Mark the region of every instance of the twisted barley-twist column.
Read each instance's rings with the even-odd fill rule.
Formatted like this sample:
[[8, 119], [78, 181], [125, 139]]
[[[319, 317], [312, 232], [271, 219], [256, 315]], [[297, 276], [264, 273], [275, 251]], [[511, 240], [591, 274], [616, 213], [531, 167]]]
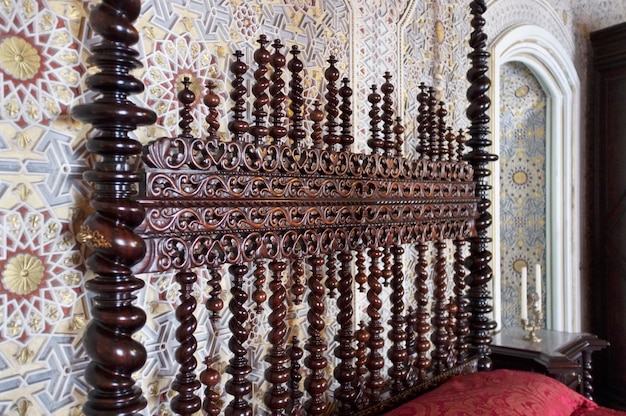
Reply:
[[301, 366], [300, 361], [304, 354], [302, 348], [299, 347], [299, 341], [297, 337], [293, 336], [288, 352], [290, 361], [290, 377], [289, 386], [291, 401], [290, 405], [288, 408], [288, 414], [293, 415], [300, 415], [301, 399], [304, 394], [300, 388], [300, 382], [302, 378], [300, 371]]
[[178, 272], [175, 279], [180, 286], [180, 304], [176, 309], [176, 317], [180, 324], [176, 330], [176, 339], [179, 343], [176, 353], [176, 360], [181, 365], [171, 388], [179, 393], [171, 400], [171, 408], [177, 415], [191, 415], [200, 410], [201, 406], [201, 401], [194, 391], [200, 388], [200, 383], [195, 374], [197, 362], [194, 356], [197, 344], [194, 334], [197, 327], [197, 321], [194, 315], [197, 303], [192, 294], [193, 286], [197, 280], [196, 274], [192, 272]]
[[338, 286], [338, 281], [336, 276], [337, 270], [336, 264], [335, 257], [333, 253], [329, 253], [326, 258], [326, 278], [325, 285], [328, 290], [328, 296], [333, 299], [336, 295], [336, 291]]
[[426, 86], [424, 83], [420, 83], [419, 87], [419, 92], [417, 95], [417, 100], [419, 104], [418, 108], [417, 123], [418, 139], [416, 149], [422, 158], [426, 158], [429, 156], [430, 146], [428, 135], [428, 95], [426, 92]]
[[289, 369], [287, 365], [289, 358], [286, 351], [285, 346], [287, 334], [287, 327], [285, 320], [287, 314], [286, 301], [287, 297], [286, 290], [282, 281], [282, 274], [286, 268], [286, 263], [282, 261], [274, 261], [269, 264], [272, 271], [272, 279], [269, 285], [271, 293], [269, 300], [269, 306], [271, 310], [268, 319], [271, 329], [268, 335], [269, 342], [272, 346], [266, 359], [269, 363], [269, 367], [265, 373], [265, 378], [271, 385], [263, 400], [273, 416], [283, 415], [290, 402], [290, 396], [286, 384], [289, 379]]
[[218, 371], [211, 367], [212, 363], [212, 359], [210, 357], [206, 357], [205, 361], [206, 367], [200, 376], [200, 380], [205, 387], [204, 394], [203, 409], [206, 414], [212, 416], [218, 416], [221, 412], [219, 405], [220, 394], [215, 390], [220, 381], [220, 374]]
[[255, 288], [254, 292], [252, 294], [252, 300], [257, 304], [255, 309], [256, 313], [261, 313], [263, 310], [263, 304], [267, 298], [267, 293], [263, 290], [266, 280], [266, 272], [265, 261], [262, 259], [258, 259], [255, 264], [255, 268], [253, 273], [254, 277], [254, 282], [253, 284]]
[[233, 354], [226, 369], [227, 373], [231, 374], [232, 378], [226, 382], [225, 389], [227, 393], [234, 397], [226, 409], [225, 416], [252, 416], [252, 407], [245, 398], [252, 390], [252, 383], [247, 379], [247, 375], [251, 372], [251, 368], [246, 357], [247, 351], [244, 345], [248, 338], [249, 334], [246, 324], [249, 315], [245, 308], [245, 303], [249, 297], [243, 289], [244, 277], [249, 269], [244, 265], [230, 265], [229, 270], [233, 277], [231, 292], [232, 298], [228, 306], [232, 316], [229, 322], [229, 328], [232, 335], [229, 341], [229, 348]]
[[387, 335], [392, 343], [391, 347], [388, 351], [388, 356], [392, 364], [388, 372], [391, 378], [392, 390], [395, 392], [399, 392], [406, 387], [406, 378], [408, 373], [407, 366], [408, 354], [406, 346], [407, 334], [405, 330], [404, 303], [404, 280], [402, 256], [405, 250], [400, 246], [394, 246], [390, 249], [394, 259], [393, 265], [391, 269], [393, 273], [391, 284], [392, 291], [390, 299], [392, 316], [389, 322], [391, 329]]
[[326, 120], [325, 125], [326, 129], [326, 133], [323, 138], [325, 144], [330, 151], [334, 150], [336, 144], [340, 143], [341, 138], [337, 131], [339, 124], [336, 119], [339, 115], [339, 104], [340, 102], [338, 98], [339, 91], [336, 83], [340, 76], [339, 70], [334, 65], [338, 62], [334, 56], [330, 56], [328, 60], [329, 65], [324, 74], [326, 81], [326, 92], [325, 96], [326, 100], [326, 104], [324, 108], [326, 112]]
[[497, 324], [489, 318], [492, 310], [488, 285], [492, 278], [492, 270], [490, 266], [493, 254], [487, 249], [492, 240], [488, 235], [492, 220], [489, 210], [491, 203], [489, 196], [490, 191], [489, 178], [491, 172], [488, 165], [497, 159], [496, 155], [489, 153], [492, 142], [489, 139], [489, 119], [488, 112], [490, 105], [488, 94], [491, 79], [487, 76], [490, 55], [487, 49], [487, 36], [483, 30], [485, 23], [483, 15], [486, 11], [486, 2], [482, 0], [471, 1], [470, 7], [473, 18], [471, 22], [473, 30], [470, 37], [470, 46], [473, 50], [468, 54], [472, 64], [466, 76], [470, 84], [467, 94], [469, 105], [466, 114], [471, 123], [468, 131], [470, 136], [467, 144], [472, 150], [465, 156], [474, 168], [474, 179], [476, 183], [476, 196], [478, 200], [478, 218], [475, 223], [476, 227], [476, 236], [469, 239], [471, 260], [469, 266], [470, 273], [468, 294], [471, 316], [469, 320], [470, 332], [469, 338], [472, 351], [479, 357], [478, 370], [489, 370], [492, 366], [490, 355], [491, 334]]
[[371, 89], [372, 92], [367, 97], [371, 107], [368, 114], [370, 117], [370, 137], [367, 141], [367, 144], [370, 149], [372, 154], [382, 154], [383, 151], [384, 141], [380, 136], [381, 129], [379, 125], [381, 120], [379, 104], [381, 100], [381, 96], [377, 91], [377, 86], [372, 84]]
[[384, 73], [385, 82], [381, 86], [381, 91], [383, 94], [382, 100], [383, 104], [381, 105], [383, 126], [382, 131], [384, 143], [383, 146], [385, 155], [389, 156], [393, 156], [395, 152], [395, 143], [393, 133], [394, 115], [392, 94], [394, 93], [395, 88], [391, 81], [392, 76], [389, 71]]
[[209, 297], [206, 302], [206, 307], [210, 312], [210, 318], [212, 322], [216, 322], [219, 318], [219, 314], [225, 304], [221, 298], [222, 289], [221, 284], [221, 271], [218, 265], [214, 263], [208, 265], [209, 273], [211, 277], [207, 283], [210, 288]]
[[428, 352], [431, 346], [428, 336], [430, 329], [428, 305], [428, 300], [429, 290], [427, 282], [428, 278], [428, 274], [426, 269], [428, 265], [426, 258], [428, 247], [427, 243], [418, 243], [417, 246], [418, 257], [416, 263], [416, 283], [415, 281], [416, 290], [415, 297], [417, 305], [416, 316], [416, 330], [417, 334], [416, 347], [417, 357], [414, 363], [417, 373], [417, 379], [421, 381], [426, 379], [431, 362], [428, 356]]
[[279, 40], [275, 40], [272, 46], [274, 51], [271, 57], [270, 63], [273, 68], [273, 72], [270, 77], [271, 83], [269, 89], [271, 98], [270, 102], [271, 112], [270, 118], [272, 126], [270, 129], [270, 135], [275, 143], [279, 143], [283, 137], [287, 135], [287, 129], [284, 125], [283, 120], [286, 115], [284, 106], [287, 97], [284, 93], [285, 83], [283, 79], [283, 69], [286, 64], [286, 56], [279, 51], [284, 47]]
[[447, 284], [446, 261], [445, 253], [446, 245], [444, 241], [439, 240], [435, 244], [437, 251], [437, 257], [435, 265], [434, 298], [433, 316], [432, 321], [434, 328], [432, 335], [431, 334], [434, 347], [432, 355], [433, 366], [435, 374], [440, 374], [446, 370], [446, 364], [448, 353], [447, 347], [449, 339], [448, 328], [448, 315], [446, 297]]
[[261, 35], [258, 40], [260, 47], [255, 51], [253, 56], [258, 68], [254, 72], [254, 77], [255, 81], [252, 87], [252, 92], [255, 98], [253, 104], [252, 116], [254, 117], [254, 125], [250, 127], [250, 132], [257, 144], [263, 144], [266, 136], [268, 136], [270, 130], [266, 125], [268, 113], [267, 108], [270, 101], [267, 91], [270, 86], [270, 80], [266, 77], [268, 70], [267, 66], [270, 62], [272, 55], [265, 47], [269, 42], [265, 35]]
[[341, 125], [341, 139], [340, 141], [343, 151], [349, 151], [354, 142], [354, 137], [352, 134], [352, 126], [351, 122], [353, 110], [352, 109], [351, 99], [353, 92], [349, 85], [349, 79], [345, 76], [342, 80], [342, 85], [339, 90], [339, 94], [342, 98], [339, 108], [341, 112], [340, 119], [342, 120]]
[[468, 302], [466, 294], [466, 270], [464, 264], [465, 256], [464, 258], [463, 249], [465, 245], [465, 240], [456, 239], [454, 242], [455, 249], [454, 256], [454, 284], [455, 303], [457, 307], [456, 316], [456, 325], [455, 329], [456, 343], [455, 348], [458, 362], [462, 363], [466, 362], [469, 356], [469, 346], [467, 342], [467, 338], [469, 331], [467, 320], [469, 316], [468, 309]]
[[179, 126], [181, 130], [180, 137], [191, 138], [192, 137], [192, 132], [191, 123], [193, 122], [193, 118], [191, 114], [191, 105], [195, 100], [195, 93], [189, 89], [191, 82], [188, 77], [184, 77], [183, 82], [182, 80], [183, 87], [177, 95], [178, 100], [184, 105], [179, 111], [180, 120], [179, 122]]
[[205, 118], [208, 126], [207, 129], [207, 139], [216, 140], [218, 137], [218, 131], [220, 127], [219, 116], [219, 112], [217, 108], [220, 104], [221, 101], [219, 96], [215, 93], [216, 85], [213, 81], [208, 81], [206, 85], [208, 92], [203, 98], [203, 103], [209, 108], [208, 114]]
[[154, 112], [136, 106], [128, 97], [142, 92], [145, 86], [130, 73], [141, 66], [136, 50], [130, 47], [140, 40], [133, 23], [139, 15], [142, 3], [138, 0], [120, 1], [103, 0], [92, 8], [89, 15], [89, 25], [102, 39], [92, 47], [88, 62], [99, 69], [86, 79], [87, 87], [99, 95], [93, 102], [72, 107], [73, 118], [92, 124], [93, 132], [87, 142], [87, 149], [98, 157], [93, 169], [85, 173], [84, 179], [92, 184], [91, 206], [95, 211], [84, 223], [76, 239], [90, 247], [92, 253], [87, 260], [87, 265], [97, 276], [85, 283], [86, 290], [93, 292], [91, 314], [92, 318], [83, 335], [83, 345], [91, 360], [85, 372], [86, 381], [92, 387], [82, 411], [87, 415], [138, 415], [147, 403], [131, 375], [145, 364], [146, 354], [144, 346], [132, 338], [133, 334], [141, 329], [146, 321], [145, 312], [134, 305], [136, 291], [143, 287], [144, 283], [133, 275], [131, 268], [145, 256], [145, 242], [133, 231], [145, 218], [145, 210], [134, 199], [139, 178], [135, 161], [142, 150], [141, 144], [128, 136], [137, 126], [153, 124], [157, 120]]
[[379, 266], [379, 261], [383, 254], [381, 250], [372, 247], [367, 251], [370, 258], [370, 266], [368, 280], [369, 289], [367, 293], [368, 304], [367, 309], [367, 314], [369, 318], [368, 331], [370, 337], [368, 342], [369, 352], [367, 367], [369, 371], [369, 377], [366, 383], [368, 390], [368, 398], [371, 403], [375, 403], [381, 400], [380, 396], [384, 385], [384, 380], [381, 375], [381, 371], [384, 366], [384, 358], [381, 353], [384, 346], [384, 340], [381, 335], [384, 330], [381, 320], [381, 314], [382, 302], [380, 295], [382, 291], [381, 278], [382, 272]]
[[305, 366], [310, 370], [308, 376], [305, 380], [305, 388], [311, 397], [304, 403], [304, 408], [310, 415], [318, 415], [325, 414], [327, 407], [327, 401], [323, 398], [329, 384], [323, 375], [327, 366], [327, 360], [324, 355], [327, 345], [322, 337], [322, 333], [325, 327], [323, 316], [325, 310], [323, 297], [324, 293], [324, 287], [322, 283], [322, 268], [324, 261], [322, 257], [318, 256], [314, 256], [309, 259], [312, 268], [309, 280], [309, 294], [307, 299], [309, 307], [307, 315], [308, 325], [307, 331], [309, 336], [305, 348], [310, 353], [305, 359]]
[[334, 397], [339, 401], [338, 406], [341, 411], [349, 411], [352, 407], [356, 392], [354, 386], [354, 382], [356, 378], [356, 369], [353, 364], [353, 360], [356, 354], [353, 344], [354, 340], [352, 321], [354, 313], [353, 308], [353, 300], [351, 262], [353, 257], [349, 252], [345, 251], [337, 255], [341, 265], [339, 272], [340, 279], [338, 287], [339, 295], [337, 302], [339, 313], [337, 317], [337, 321], [339, 329], [335, 338], [338, 344], [334, 351], [336, 357], [340, 360], [339, 364], [335, 367], [334, 374], [335, 378], [339, 383], [339, 387], [335, 388]]
[[246, 140], [245, 135], [249, 129], [249, 123], [245, 121], [245, 114], [246, 110], [245, 103], [246, 96], [248, 91], [245, 85], [244, 76], [248, 69], [248, 65], [241, 60], [243, 53], [238, 50], [234, 52], [235, 60], [230, 64], [230, 69], [234, 76], [232, 83], [232, 89], [230, 94], [233, 104], [231, 108], [232, 118], [228, 125], [229, 130], [232, 134], [232, 140], [236, 142], [242, 142]]
[[302, 84], [303, 80], [301, 74], [304, 68], [304, 64], [299, 58], [300, 51], [296, 45], [293, 45], [290, 51], [292, 56], [288, 63], [287, 67], [291, 75], [291, 79], [289, 83], [289, 89], [288, 96], [290, 100], [289, 108], [292, 113], [290, 117], [290, 128], [288, 132], [288, 136], [293, 147], [301, 147], [306, 136], [306, 132], [303, 126], [303, 116], [304, 96], [303, 98], [304, 89]]
[[316, 99], [313, 104], [313, 109], [310, 113], [310, 118], [312, 122], [311, 133], [311, 138], [313, 145], [312, 147], [316, 149], [323, 149], [324, 145], [323, 138], [323, 129], [322, 122], [324, 118], [324, 113], [321, 109], [321, 103]]
[[303, 296], [306, 290], [306, 288], [302, 282], [305, 272], [304, 265], [304, 261], [301, 255], [297, 255], [295, 259], [293, 260], [291, 268], [292, 270], [292, 284], [290, 289], [293, 296], [293, 303], [297, 305], [301, 304]]

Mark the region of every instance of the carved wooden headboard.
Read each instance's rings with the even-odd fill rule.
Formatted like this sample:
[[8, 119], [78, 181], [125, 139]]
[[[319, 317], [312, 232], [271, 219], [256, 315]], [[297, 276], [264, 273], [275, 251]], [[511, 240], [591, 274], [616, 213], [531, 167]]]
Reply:
[[[171, 388], [177, 393], [170, 405], [176, 414], [191, 415], [203, 408], [207, 414], [250, 415], [257, 408], [272, 414], [327, 414], [331, 411], [377, 413], [460, 372], [490, 369], [489, 346], [494, 323], [490, 317], [489, 168], [495, 156], [489, 153], [487, 53], [484, 26], [485, 1], [470, 2], [472, 24], [468, 101], [465, 105], [471, 124], [466, 132], [455, 132], [446, 123], [446, 105], [436, 99], [432, 89], [422, 84], [418, 94], [419, 114], [395, 114], [390, 76], [386, 73], [368, 96], [371, 131], [356, 133], [352, 127], [352, 90], [348, 78], [342, 78], [334, 57], [328, 59], [323, 100], [305, 108], [299, 50], [261, 36], [251, 69], [236, 50], [230, 68], [233, 78], [229, 103], [223, 103], [209, 82], [204, 100], [208, 128], [205, 137], [192, 136], [191, 104], [196, 99], [186, 80], [180, 94], [180, 135], [157, 139], [143, 146], [129, 134], [139, 126], [155, 123], [155, 113], [134, 104], [129, 98], [144, 87], [130, 72], [142, 64], [133, 46], [139, 39], [133, 23], [139, 16], [140, 1], [104, 1], [91, 10], [90, 25], [103, 40], [92, 47], [89, 62], [101, 70], [88, 78], [88, 87], [99, 95], [94, 101], [73, 107], [73, 116], [94, 126], [87, 147], [98, 159], [84, 178], [92, 184], [91, 206], [95, 212], [84, 222], [79, 237], [92, 251], [87, 263], [97, 276], [85, 284], [93, 295], [92, 318], [83, 339], [91, 361], [85, 375], [92, 388], [83, 412], [88, 415], [131, 415], [146, 407], [146, 398], [132, 377], [145, 363], [147, 351], [133, 336], [146, 322], [145, 312], [134, 301], [143, 284], [137, 273], [173, 271], [180, 286], [176, 359], [181, 367]], [[199, 351], [195, 336], [197, 299], [192, 292], [199, 268], [209, 270], [211, 292], [202, 300], [214, 318], [214, 332], [221, 314], [228, 313], [229, 357], [220, 357], [209, 351], [201, 370], [197, 372]], [[249, 319], [255, 312], [265, 316], [271, 329], [265, 338], [266, 363], [250, 360]], [[418, 123], [417, 159], [403, 156], [404, 129], [401, 117], [413, 117]], [[219, 112], [229, 111], [228, 140], [220, 139]], [[264, 391], [252, 391], [250, 373], [256, 371], [265, 376]], [[356, 153], [352, 149], [355, 140], [367, 141], [369, 153]], [[306, 309], [306, 323], [294, 322], [292, 311]], [[416, 269], [408, 270], [405, 260], [414, 251]], [[355, 304], [356, 293], [365, 293], [366, 305]], [[327, 313], [331, 303], [337, 315]]]

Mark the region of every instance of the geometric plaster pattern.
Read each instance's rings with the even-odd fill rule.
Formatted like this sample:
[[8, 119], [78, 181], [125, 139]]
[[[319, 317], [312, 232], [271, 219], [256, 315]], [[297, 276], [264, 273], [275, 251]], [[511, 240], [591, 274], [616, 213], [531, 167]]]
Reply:
[[538, 81], [526, 65], [518, 62], [510, 62], [500, 66], [500, 118], [501, 122], [499, 135], [500, 163], [500, 222], [499, 239], [501, 258], [502, 328], [519, 326], [521, 286], [520, 279], [522, 267], [527, 267], [530, 282], [534, 282], [536, 263], [545, 271], [546, 233], [546, 95]]
[[[69, 107], [94, 95], [85, 89], [84, 80], [89, 70], [83, 62], [94, 40], [85, 20], [91, 1], [59, 0], [12, 0], [0, 4], [0, 240], [0, 415], [21, 410], [40, 415], [78, 416], [87, 391], [81, 374], [87, 361], [81, 344], [82, 329], [89, 319], [84, 282], [90, 275], [83, 268], [83, 256], [74, 239], [75, 226], [86, 213], [87, 186], [78, 179], [88, 165], [84, 143], [89, 128], [68, 117]], [[304, 66], [306, 100], [316, 99], [323, 85], [323, 69], [330, 54], [337, 55], [339, 71], [352, 79], [355, 129], [366, 138], [369, 86], [382, 83], [385, 70], [392, 74], [398, 104], [406, 129], [405, 151], [411, 155], [416, 122], [405, 114], [416, 114], [416, 87], [421, 82], [435, 85], [449, 103], [464, 102], [467, 43], [467, 8], [454, 0], [373, 0], [368, 2], [348, 0], [146, 0], [136, 25], [142, 40], [136, 46], [145, 65], [135, 75], [146, 83], [146, 90], [131, 99], [158, 112], [158, 126], [149, 126], [133, 132], [142, 142], [159, 136], [178, 134], [176, 98], [169, 88], [174, 79], [188, 73], [201, 90], [208, 79], [216, 80], [223, 98], [230, 81], [227, 69], [233, 52], [242, 49], [249, 64], [259, 34], [282, 41], [286, 46], [299, 45]], [[175, 370], [173, 334], [178, 293], [171, 274], [140, 276], [147, 283], [136, 301], [149, 313], [145, 328], [137, 334], [150, 352], [139, 379], [149, 403], [146, 414], [170, 415], [168, 388]], [[568, 15], [567, 27], [596, 27], [598, 21], [626, 16], [614, 2], [594, 2], [593, 11], [580, 0], [573, 6], [554, 0], [555, 10], [512, 9], [518, 0], [496, 0], [494, 11], [502, 5], [507, 15], [486, 16], [488, 25], [521, 15], [550, 29], [555, 15]], [[199, 354], [228, 355], [228, 307], [213, 327], [204, 307], [197, 305]], [[253, 346], [267, 331], [267, 309], [250, 317], [250, 342], [253, 359], [261, 361], [267, 353]], [[465, 108], [451, 107], [449, 121], [459, 128], [466, 128]], [[199, 271], [196, 295], [208, 293], [207, 272]], [[206, 111], [194, 110], [196, 132], [205, 128], [201, 123]], [[305, 312], [294, 306], [291, 321], [305, 322]], [[252, 374], [255, 390], [265, 388], [261, 373]], [[407, 268], [415, 268], [414, 248], [407, 250]], [[326, 308], [328, 316], [337, 315], [336, 306], [330, 302]], [[364, 294], [355, 290], [355, 302], [363, 304]], [[27, 57], [25, 66], [16, 65], [16, 57]], [[356, 143], [356, 150], [365, 150], [365, 139]], [[231, 283], [224, 282], [223, 294]], [[578, 15], [587, 21], [574, 21]]]

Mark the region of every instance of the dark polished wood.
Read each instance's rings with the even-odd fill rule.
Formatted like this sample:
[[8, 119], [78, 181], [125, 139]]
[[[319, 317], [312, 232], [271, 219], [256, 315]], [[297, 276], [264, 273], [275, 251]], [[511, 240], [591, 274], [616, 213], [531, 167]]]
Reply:
[[[139, 125], [154, 123], [155, 114], [132, 105], [126, 95], [141, 92], [143, 85], [128, 73], [140, 65], [130, 45], [139, 40], [131, 22], [139, 16], [140, 2], [104, 2], [93, 9], [91, 24], [106, 40], [93, 48], [92, 62], [101, 69], [87, 84], [101, 96], [92, 103], [73, 108], [75, 117], [93, 123], [96, 132], [87, 147], [100, 158], [85, 178], [95, 184], [91, 203], [97, 213], [85, 222], [80, 239], [95, 251], [87, 264], [99, 276], [86, 284], [94, 292], [93, 321], [85, 334], [85, 347], [92, 361], [85, 374], [92, 389], [84, 409], [87, 415], [135, 415], [145, 407], [146, 401], [130, 376], [145, 363], [146, 351], [131, 336], [145, 324], [145, 311], [133, 305], [134, 293], [144, 285], [132, 272], [179, 272], [181, 303], [177, 311], [180, 373], [173, 388], [181, 394], [172, 404], [177, 413], [188, 414], [198, 410], [193, 309], [196, 305], [190, 291], [196, 275], [189, 271], [208, 267], [210, 275], [206, 303], [215, 335], [222, 307], [222, 275], [227, 269], [232, 280], [228, 294], [228, 357], [224, 357], [224, 397], [220, 397], [215, 350], [199, 378], [205, 387], [203, 409], [209, 414], [251, 416], [258, 405], [274, 415], [306, 413], [321, 416], [336, 408], [367, 413], [379, 412], [408, 395], [418, 394], [459, 373], [490, 369], [491, 311], [488, 290], [490, 271], [489, 165], [496, 157], [489, 152], [486, 37], [483, 31], [485, 1], [471, 1], [472, 27], [467, 115], [471, 122], [467, 152], [463, 151], [465, 138], [448, 134], [445, 105], [435, 98], [434, 87], [422, 86], [420, 96], [420, 114], [406, 114], [419, 120], [419, 154], [409, 159], [402, 152], [404, 128], [392, 110], [395, 89], [388, 73], [380, 90], [374, 83], [368, 96], [370, 124], [369, 132], [351, 130], [351, 89], [331, 56], [325, 76], [326, 92], [318, 97], [304, 96], [304, 78], [308, 76], [297, 45], [292, 45], [288, 64], [277, 40], [267, 51], [268, 40], [262, 36], [252, 61], [237, 50], [230, 64], [230, 102], [221, 104], [213, 83], [207, 83], [207, 136], [192, 136], [194, 97], [187, 79], [180, 94], [180, 134], [175, 137], [161, 137], [143, 146], [127, 135]], [[254, 363], [250, 337], [249, 311], [268, 312], [270, 330], [264, 347], [268, 364]], [[288, 325], [295, 304], [306, 311], [304, 355]], [[252, 387], [253, 370], [265, 370], [267, 389], [264, 401]], [[469, 242], [469, 257], [451, 256], [448, 241]], [[417, 248], [418, 264], [414, 273], [403, 265], [405, 249]], [[415, 282], [412, 294], [416, 303], [415, 316], [406, 318], [405, 289]], [[220, 106], [228, 106], [228, 141], [220, 138]], [[325, 309], [335, 293], [339, 315], [331, 318]], [[369, 152], [355, 152], [350, 148], [355, 140], [369, 145]], [[293, 305], [289, 302], [282, 274], [289, 275]], [[360, 295], [358, 312], [351, 304], [357, 285]], [[290, 81], [286, 94], [282, 71], [286, 65]], [[266, 264], [272, 270], [268, 296]], [[448, 299], [446, 289], [454, 285], [454, 297]], [[382, 322], [386, 311], [391, 312], [390, 322]], [[355, 332], [352, 321], [363, 320]], [[432, 344], [436, 350], [433, 358], [428, 354]], [[290, 349], [286, 345], [288, 336], [294, 340]], [[330, 339], [337, 342], [337, 348], [329, 348]]]
[[589, 271], [587, 283], [593, 298], [589, 305], [590, 331], [609, 341], [611, 345], [607, 350], [599, 353], [595, 361], [597, 392], [596, 397], [599, 402], [615, 408], [626, 410], [626, 278], [626, 180], [626, 122], [626, 22], [619, 25], [591, 33], [592, 57], [591, 79], [593, 103], [593, 129], [586, 147], [591, 151], [592, 165], [588, 188], [593, 198], [589, 215], [592, 236]]
[[495, 368], [504, 368], [540, 372], [551, 376], [591, 399], [593, 394], [592, 357], [593, 352], [603, 350], [608, 346], [608, 342], [599, 338], [595, 335], [586, 333], [571, 333], [547, 330], [540, 330], [536, 333], [542, 342], [532, 342], [523, 338], [528, 333], [520, 328], [507, 328], [493, 337], [492, 352], [492, 358]]
[[201, 407], [201, 398], [194, 392], [202, 386], [196, 376], [197, 361], [194, 355], [197, 345], [194, 334], [197, 327], [197, 321], [194, 314], [197, 304], [196, 299], [192, 296], [193, 286], [197, 280], [196, 273], [185, 271], [176, 273], [176, 281], [180, 287], [180, 303], [176, 310], [176, 316], [180, 324], [177, 328], [175, 335], [179, 345], [176, 351], [176, 360], [181, 365], [171, 388], [179, 393], [171, 401], [171, 408], [177, 415], [189, 416], [199, 411]]
[[468, 296], [470, 316], [469, 321], [469, 331], [470, 350], [479, 356], [478, 370], [487, 370], [491, 368], [490, 352], [491, 334], [496, 327], [496, 322], [491, 319], [490, 315], [493, 309], [488, 286], [493, 276], [491, 265], [492, 255], [488, 248], [492, 241], [489, 229], [492, 224], [492, 218], [489, 210], [491, 203], [489, 196], [492, 188], [490, 182], [491, 171], [488, 166], [497, 160], [497, 156], [489, 152], [492, 144], [490, 139], [488, 110], [491, 104], [488, 94], [491, 82], [487, 74], [490, 55], [487, 48], [487, 36], [483, 30], [485, 23], [483, 15], [487, 8], [485, 0], [471, 2], [470, 6], [473, 17], [471, 24], [473, 28], [470, 38], [470, 46], [472, 50], [469, 55], [472, 64], [467, 76], [470, 85], [467, 94], [470, 104], [466, 113], [471, 122], [468, 132], [470, 137], [466, 145], [472, 149], [466, 157], [475, 169], [476, 195], [479, 199], [479, 217], [476, 223], [477, 235], [469, 239], [470, 245], [470, 256], [467, 262], [470, 271]]
[[133, 339], [132, 335], [141, 329], [147, 320], [145, 312], [134, 304], [136, 297], [135, 292], [143, 288], [144, 282], [134, 276], [131, 268], [145, 256], [145, 240], [133, 231], [145, 218], [145, 208], [135, 200], [136, 186], [140, 179], [134, 160], [141, 154], [141, 143], [129, 136], [138, 126], [153, 124], [157, 115], [151, 110], [138, 107], [128, 98], [143, 91], [145, 86], [130, 73], [141, 66], [138, 52], [130, 46], [138, 42], [139, 35], [133, 24], [140, 14], [141, 4], [139, 0], [120, 1], [104, 0], [89, 10], [89, 25], [102, 39], [92, 47], [87, 63], [97, 69], [86, 80], [87, 86], [97, 98], [92, 102], [73, 107], [71, 113], [75, 119], [91, 123], [93, 130], [87, 141], [87, 150], [97, 157], [93, 169], [84, 174], [84, 179], [91, 184], [92, 189], [90, 205], [95, 212], [86, 220], [77, 236], [78, 241], [84, 244], [91, 250], [86, 264], [97, 276], [85, 283], [86, 289], [92, 293], [91, 320], [83, 335], [83, 344], [91, 361], [85, 371], [85, 380], [92, 387], [82, 411], [88, 416], [107, 414], [132, 415], [141, 413], [147, 402], [132, 376], [145, 364], [147, 354], [143, 344]]

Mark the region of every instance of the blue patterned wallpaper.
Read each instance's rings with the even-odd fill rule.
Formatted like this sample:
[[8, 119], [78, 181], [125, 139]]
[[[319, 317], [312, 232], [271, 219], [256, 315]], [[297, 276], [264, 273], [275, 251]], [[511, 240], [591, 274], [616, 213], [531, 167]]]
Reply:
[[521, 271], [523, 267], [527, 267], [529, 285], [535, 281], [535, 264], [540, 264], [545, 283], [546, 232], [546, 95], [538, 81], [527, 66], [517, 61], [501, 65], [500, 81], [500, 116], [501, 124], [498, 138], [500, 151], [500, 228], [502, 315], [501, 328], [520, 326]]

